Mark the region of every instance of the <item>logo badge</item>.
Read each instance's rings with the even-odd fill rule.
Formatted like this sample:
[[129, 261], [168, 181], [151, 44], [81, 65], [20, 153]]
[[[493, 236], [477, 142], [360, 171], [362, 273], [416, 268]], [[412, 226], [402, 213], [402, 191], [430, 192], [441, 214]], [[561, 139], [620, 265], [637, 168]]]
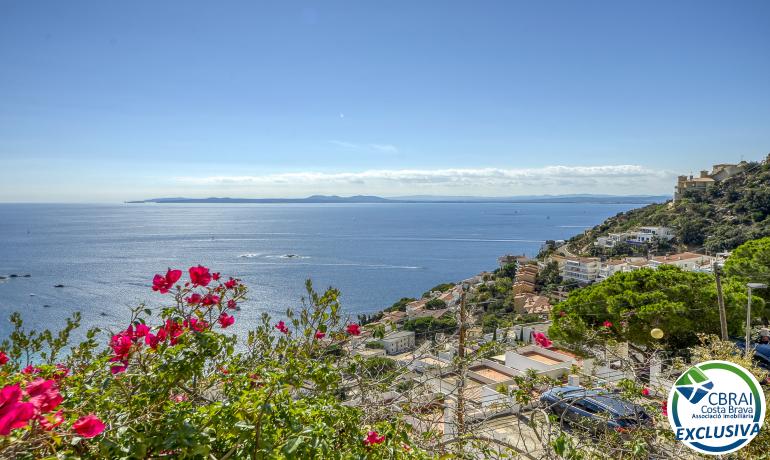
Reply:
[[668, 399], [668, 418], [677, 439], [698, 452], [709, 455], [719, 455], [733, 452], [743, 447], [758, 434], [765, 417], [765, 397], [759, 383], [751, 373], [742, 367], [728, 361], [707, 361], [692, 367], [679, 377], [670, 391]]

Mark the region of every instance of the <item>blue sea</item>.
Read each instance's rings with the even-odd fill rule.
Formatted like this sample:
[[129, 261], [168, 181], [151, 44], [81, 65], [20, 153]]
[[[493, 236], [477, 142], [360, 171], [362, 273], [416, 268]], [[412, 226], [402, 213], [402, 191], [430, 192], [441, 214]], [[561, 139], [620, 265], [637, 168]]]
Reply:
[[300, 303], [306, 279], [311, 279], [318, 290], [333, 285], [341, 290], [343, 307], [350, 316], [378, 311], [404, 296], [417, 296], [438, 283], [461, 280], [484, 270], [495, 269], [497, 257], [505, 253], [535, 255], [545, 239], [565, 239], [618, 213], [640, 205], [628, 204], [558, 203], [388, 203], [380, 204], [122, 204], [110, 205], [0, 204], [0, 275], [31, 275], [0, 281], [0, 338], [6, 337], [11, 327], [5, 319], [13, 311], [21, 311], [29, 328], [59, 327], [72, 312], [81, 311], [84, 325], [115, 330], [126, 325], [130, 307], [142, 303], [157, 307], [165, 297], [150, 290], [152, 275], [165, 272], [168, 267], [185, 269], [200, 263], [228, 276], [240, 277], [250, 289], [249, 300], [237, 314], [236, 331], [245, 331], [265, 311], [277, 316]]

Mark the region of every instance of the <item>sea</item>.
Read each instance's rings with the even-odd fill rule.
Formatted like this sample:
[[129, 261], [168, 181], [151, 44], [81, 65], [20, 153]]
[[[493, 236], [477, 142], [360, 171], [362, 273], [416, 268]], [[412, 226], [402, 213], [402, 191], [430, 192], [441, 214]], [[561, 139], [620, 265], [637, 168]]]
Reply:
[[7, 318], [14, 311], [21, 312], [27, 329], [59, 328], [75, 311], [82, 313], [82, 331], [94, 326], [108, 331], [126, 327], [132, 307], [143, 303], [151, 307], [161, 306], [167, 297], [151, 291], [152, 276], [169, 268], [185, 269], [199, 263], [225, 275], [242, 279], [249, 289], [248, 299], [237, 314], [234, 331], [242, 333], [254, 325], [264, 311], [279, 319], [288, 309], [300, 306], [307, 278], [319, 291], [331, 286], [339, 288], [344, 312], [354, 318], [357, 314], [377, 312], [403, 297], [417, 297], [438, 283], [458, 281], [497, 266], [497, 258], [504, 254], [536, 255], [546, 239], [565, 239], [599, 223], [606, 218], [642, 204], [570, 203], [380, 203], [372, 204], [0, 204], [0, 275], [7, 278], [0, 281], [0, 341], [12, 330]]

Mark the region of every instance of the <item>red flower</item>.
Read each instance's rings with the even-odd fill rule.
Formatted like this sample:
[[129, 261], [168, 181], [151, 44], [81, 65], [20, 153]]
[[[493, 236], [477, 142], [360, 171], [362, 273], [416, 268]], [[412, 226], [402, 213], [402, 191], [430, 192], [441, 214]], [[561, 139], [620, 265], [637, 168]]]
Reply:
[[326, 334], [320, 330], [315, 332], [315, 339], [319, 340], [324, 338]]
[[135, 326], [135, 330], [132, 338], [137, 339], [143, 337], [144, 337], [148, 334], [150, 330], [148, 326], [143, 323], [139, 323]]
[[171, 346], [177, 344], [177, 339], [184, 331], [182, 326], [177, 322], [169, 319], [166, 322], [165, 326], [159, 330], [157, 336], [159, 340], [164, 341], [167, 339], [170, 339]]
[[118, 363], [120, 364], [115, 364], [111, 365], [110, 370], [113, 375], [119, 374], [126, 371], [127, 367], [127, 363], [123, 362]]
[[235, 288], [238, 284], [238, 280], [235, 279], [231, 277], [228, 281], [224, 283], [224, 285], [227, 289], [231, 289]]
[[145, 337], [145, 342], [151, 349], [156, 350], [158, 345], [161, 340], [159, 336], [151, 333], [148, 333]]
[[41, 371], [41, 369], [37, 367], [30, 365], [28, 365], [28, 366], [23, 369], [22, 369], [21, 373], [26, 375], [39, 374]]
[[130, 349], [133, 343], [132, 338], [124, 333], [122, 333], [113, 336], [111, 340], [110, 345], [115, 355], [116, 360], [126, 360], [130, 352]]
[[202, 298], [201, 304], [204, 306], [208, 306], [215, 305], [219, 302], [220, 298], [221, 297], [212, 294], [208, 294]]
[[232, 300], [228, 300], [227, 305], [228, 308], [231, 309], [236, 309], [237, 307], [237, 303], [236, 301], [231, 299]]
[[4, 365], [10, 360], [4, 351], [0, 351], [0, 365]]
[[193, 293], [193, 294], [189, 296], [185, 299], [188, 304], [191, 305], [196, 305], [201, 302], [202, 298], [202, 296], [201, 295], [197, 293]]
[[7, 436], [11, 430], [25, 426], [30, 419], [35, 415], [35, 406], [29, 402], [20, 402], [22, 394], [21, 387], [17, 384], [7, 386], [0, 390], [0, 435]]
[[178, 394], [172, 395], [170, 399], [174, 402], [179, 403], [184, 402], [189, 400], [189, 399], [186, 393], [182, 393]]
[[613, 323], [609, 321], [604, 321], [602, 325], [603, 327], [607, 328], [611, 328], [613, 325]]
[[212, 278], [214, 281], [218, 281], [220, 278], [220, 272], [215, 272], [212, 274]]
[[53, 376], [55, 380], [60, 380], [68, 376], [71, 370], [62, 364], [58, 363], [56, 366], [57, 370], [55, 371]]
[[188, 328], [196, 332], [201, 332], [209, 328], [209, 324], [206, 321], [197, 319], [196, 317], [192, 317], [183, 322], [183, 326]]
[[190, 278], [194, 286], [207, 286], [210, 282], [212, 278], [208, 268], [199, 265], [196, 267], [190, 267], [189, 272]]
[[545, 348], [549, 348], [552, 346], [552, 342], [544, 333], [540, 332], [535, 332], [533, 335], [534, 340], [536, 344], [540, 346]]
[[383, 443], [385, 440], [385, 435], [380, 435], [375, 431], [369, 431], [364, 439], [364, 444], [367, 446], [371, 446]]
[[92, 438], [99, 435], [104, 431], [105, 427], [104, 423], [99, 418], [92, 414], [79, 418], [71, 427], [81, 436], [85, 438]]
[[275, 327], [277, 329], [284, 334], [288, 334], [289, 332], [289, 330], [285, 323], [282, 320], [278, 322]]
[[49, 431], [57, 427], [63, 423], [64, 419], [62, 410], [58, 410], [55, 414], [49, 415], [40, 415], [37, 420], [39, 424], [44, 430]]
[[26, 385], [25, 392], [29, 398], [29, 402], [33, 404], [38, 414], [46, 413], [55, 409], [63, 400], [63, 399], [54, 380], [46, 380], [39, 378]]
[[152, 289], [155, 291], [159, 291], [162, 295], [163, 294], [167, 293], [179, 279], [182, 274], [181, 270], [174, 270], [168, 269], [167, 273], [165, 276], [158, 274], [155, 275], [153, 279], [153, 285]]
[[361, 334], [360, 326], [357, 324], [349, 324], [346, 329], [347, 333], [351, 335], [357, 336]]
[[650, 390], [646, 387], [641, 390], [641, 394], [644, 396], [649, 396], [650, 392]]
[[218, 320], [222, 328], [224, 329], [233, 324], [235, 320], [234, 316], [228, 315], [224, 312], [222, 312], [219, 317]]
[[559, 315], [562, 317], [566, 316], [566, 312], [565, 311], [561, 311], [560, 310]]
[[662, 414], [665, 416], [669, 415], [668, 414], [667, 405], [667, 401], [663, 401], [661, 408]]

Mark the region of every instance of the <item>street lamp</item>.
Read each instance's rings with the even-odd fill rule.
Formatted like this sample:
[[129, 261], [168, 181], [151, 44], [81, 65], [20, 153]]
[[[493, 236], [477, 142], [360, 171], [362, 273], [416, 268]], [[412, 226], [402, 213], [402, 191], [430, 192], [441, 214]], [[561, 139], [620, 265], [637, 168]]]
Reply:
[[751, 328], [751, 313], [752, 291], [754, 289], [764, 289], [768, 287], [768, 284], [758, 283], [747, 283], [748, 292], [747, 309], [746, 329], [745, 346], [746, 356], [749, 356], [750, 350]]

